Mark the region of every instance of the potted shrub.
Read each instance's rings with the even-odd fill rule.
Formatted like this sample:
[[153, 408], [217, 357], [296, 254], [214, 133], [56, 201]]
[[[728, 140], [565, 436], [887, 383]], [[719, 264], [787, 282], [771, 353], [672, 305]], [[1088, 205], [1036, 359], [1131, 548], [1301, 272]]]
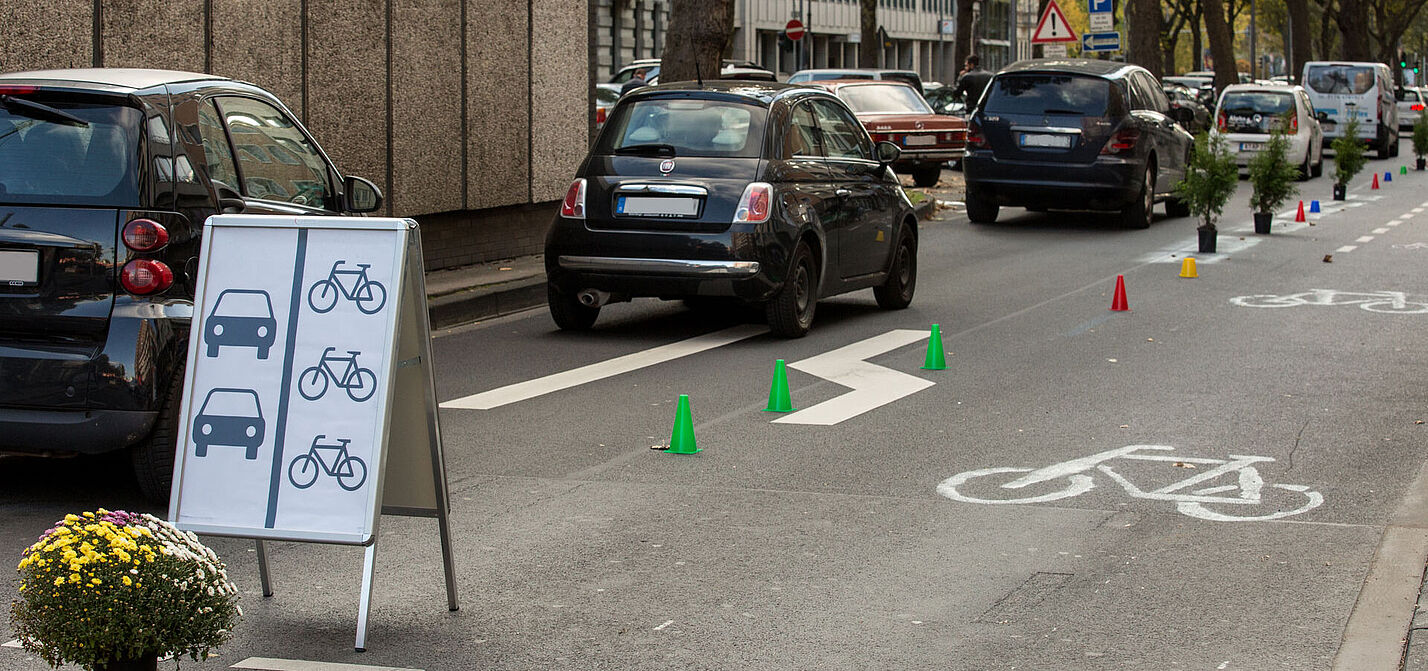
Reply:
[[1273, 214], [1282, 204], [1297, 192], [1298, 168], [1289, 164], [1287, 154], [1290, 144], [1280, 125], [1273, 130], [1264, 149], [1255, 155], [1248, 164], [1249, 179], [1253, 190], [1250, 201], [1254, 220], [1255, 232], [1259, 234], [1270, 234]]
[[191, 533], [186, 533], [151, 515], [102, 510], [67, 516], [22, 553], [20, 593], [11, 608], [12, 623], [23, 647], [56, 668], [65, 663], [77, 664], [87, 671], [154, 670], [159, 656], [189, 656], [196, 661], [207, 658], [209, 651], [227, 641], [239, 614], [237, 588], [228, 580], [223, 563]]
[[1234, 156], [1228, 151], [1224, 139], [1217, 134], [1202, 132], [1196, 136], [1185, 177], [1174, 186], [1176, 196], [1202, 224], [1197, 228], [1199, 243], [1199, 252], [1212, 254], [1216, 248], [1216, 222], [1228, 201], [1237, 188], [1238, 170]]
[[1419, 118], [1414, 124], [1412, 132], [1412, 144], [1414, 153], [1416, 156], [1416, 170], [1421, 171], [1425, 169], [1425, 155], [1428, 155], [1428, 114], [1421, 114]]
[[1335, 153], [1335, 176], [1333, 196], [1334, 200], [1345, 200], [1347, 183], [1362, 170], [1366, 163], [1364, 143], [1357, 136], [1359, 125], [1357, 119], [1351, 119], [1345, 126], [1345, 133], [1332, 141], [1331, 146]]

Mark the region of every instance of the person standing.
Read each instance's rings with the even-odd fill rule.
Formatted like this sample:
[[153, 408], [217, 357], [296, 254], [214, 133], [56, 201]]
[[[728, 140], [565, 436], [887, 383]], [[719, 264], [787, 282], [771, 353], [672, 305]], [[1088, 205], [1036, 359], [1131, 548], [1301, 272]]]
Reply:
[[971, 53], [965, 60], [965, 66], [957, 81], [955, 91], [962, 96], [969, 114], [982, 96], [983, 92], [994, 75], [990, 72], [981, 68], [979, 56]]
[[630, 79], [621, 86], [620, 95], [622, 96], [633, 90], [646, 85], [645, 77], [646, 69], [640, 68], [634, 71]]

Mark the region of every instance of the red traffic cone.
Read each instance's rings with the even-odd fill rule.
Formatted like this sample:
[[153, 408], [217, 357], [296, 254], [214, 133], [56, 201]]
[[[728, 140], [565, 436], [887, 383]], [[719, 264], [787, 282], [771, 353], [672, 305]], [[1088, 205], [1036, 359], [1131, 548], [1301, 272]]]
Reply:
[[1372, 182], [1371, 189], [1380, 189], [1377, 173], [1373, 173], [1373, 178]]
[[1297, 213], [1294, 222], [1305, 222], [1306, 220], [1304, 204], [1302, 200], [1300, 200], [1298, 206]]
[[1116, 282], [1111, 311], [1129, 311], [1125, 288], [1123, 275], [1117, 275]]

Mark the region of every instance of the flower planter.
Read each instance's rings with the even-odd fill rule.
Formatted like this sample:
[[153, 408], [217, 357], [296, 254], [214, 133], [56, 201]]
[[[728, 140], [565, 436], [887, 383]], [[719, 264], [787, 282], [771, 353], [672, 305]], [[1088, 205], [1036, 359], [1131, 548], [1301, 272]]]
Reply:
[[1416, 170], [1421, 171], [1425, 170], [1425, 164], [1428, 164], [1428, 160], [1422, 157], [1416, 158]]
[[1197, 228], [1198, 242], [1198, 251], [1201, 253], [1215, 253], [1216, 249], [1217, 235], [1217, 230], [1208, 230], [1201, 228]]
[[1346, 199], [1346, 186], [1341, 184], [1335, 184], [1333, 187], [1333, 200], [1341, 201]]
[[99, 664], [95, 666], [95, 671], [157, 671], [158, 653], [146, 653], [135, 659], [114, 660], [106, 664]]
[[1269, 234], [1271, 230], [1271, 226], [1273, 217], [1273, 213], [1254, 212], [1253, 214], [1254, 228], [1256, 234]]

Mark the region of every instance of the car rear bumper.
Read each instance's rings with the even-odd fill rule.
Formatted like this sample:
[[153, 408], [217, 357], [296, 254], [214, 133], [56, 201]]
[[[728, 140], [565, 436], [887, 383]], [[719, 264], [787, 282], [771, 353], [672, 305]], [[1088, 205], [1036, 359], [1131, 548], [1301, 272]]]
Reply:
[[48, 456], [52, 455], [97, 454], [126, 448], [147, 436], [158, 416], [158, 411], [80, 410], [46, 410], [19, 408], [0, 408], [0, 453]]
[[1138, 199], [1142, 182], [1143, 162], [1118, 159], [1100, 159], [1090, 164], [1054, 164], [1018, 161], [999, 161], [986, 152], [975, 152], [967, 155], [963, 163], [967, 192], [975, 191], [979, 197], [1003, 206], [1041, 207], [1056, 209], [1116, 210]]

